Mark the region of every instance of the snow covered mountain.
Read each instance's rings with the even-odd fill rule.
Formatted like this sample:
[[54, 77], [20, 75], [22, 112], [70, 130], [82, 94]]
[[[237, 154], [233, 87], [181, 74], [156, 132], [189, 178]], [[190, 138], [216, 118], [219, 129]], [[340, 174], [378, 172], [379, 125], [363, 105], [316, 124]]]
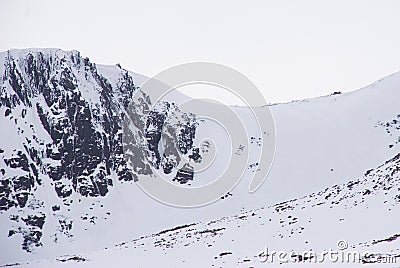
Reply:
[[[136, 181], [138, 175], [149, 173], [149, 165], [162, 168], [166, 173], [168, 168], [163, 160], [167, 155], [160, 157], [157, 146], [157, 135], [167, 116], [174, 110], [174, 114], [182, 124], [170, 127], [178, 132], [183, 131], [186, 135], [178, 135], [177, 142], [181, 151], [186, 154], [194, 155], [192, 140], [196, 125], [194, 116], [175, 111], [172, 104], [165, 103], [156, 110], [152, 111], [149, 117], [140, 119], [137, 123], [145, 125], [148, 130], [137, 134], [147, 139], [149, 147], [141, 151], [139, 143], [132, 145], [138, 147], [134, 169], [128, 169], [123, 156], [122, 135], [123, 109], [127, 107], [134, 93], [144, 95], [135, 107], [139, 110], [148, 109], [149, 103], [147, 96], [136, 87], [132, 76], [126, 71], [117, 66], [113, 68], [98, 68], [86, 58], [82, 58], [77, 51], [66, 52], [49, 48], [48, 50], [11, 50], [0, 55], [1, 67], [1, 126], [2, 132], [0, 150], [1, 159], [0, 204], [2, 227], [2, 245], [19, 242], [22, 250], [29, 253], [43, 246], [46, 236], [55, 243], [64, 238], [68, 240], [74, 236], [72, 231], [76, 220], [95, 225], [98, 217], [104, 220], [110, 217], [110, 210], [81, 215], [74, 215], [73, 203], [98, 197], [107, 197], [114, 184]], [[52, 230], [44, 233], [46, 226]], [[87, 203], [79, 207], [88, 207]]]
[[[270, 106], [276, 124], [276, 149], [275, 160], [267, 180], [257, 192], [248, 195], [249, 178], [257, 169], [257, 156], [260, 150], [259, 138], [263, 130], [257, 129], [247, 107], [234, 107], [235, 112], [242, 118], [249, 136], [250, 161], [244, 177], [234, 190], [212, 205], [193, 209], [183, 209], [164, 205], [150, 198], [137, 187], [134, 181], [149, 172], [149, 166], [156, 168], [174, 183], [197, 184], [217, 173], [228, 152], [222, 152], [222, 160], [203, 177], [181, 177], [179, 171], [170, 168], [168, 155], [160, 155], [158, 146], [161, 125], [168, 124], [176, 133], [177, 139], [174, 146], [189, 157], [196, 157], [201, 139], [211, 135], [223, 144], [225, 135], [217, 127], [197, 119], [190, 111], [177, 111], [172, 102], [166, 102], [136, 123], [147, 126], [138, 136], [149, 141], [145, 149], [138, 140], [138, 161], [133, 168], [128, 166], [123, 156], [122, 139], [123, 111], [134, 94], [142, 94], [136, 110], [139, 114], [150, 106], [147, 94], [138, 88], [144, 79], [117, 66], [98, 66], [75, 51], [67, 52], [55, 49], [35, 49], [31, 50], [12, 50], [0, 54], [0, 127], [1, 131], [0, 150], [0, 264], [15, 263], [38, 267], [61, 265], [65, 263], [98, 267], [118, 264], [150, 267], [162, 264], [169, 266], [262, 266], [257, 256], [264, 247], [274, 250], [321, 251], [336, 247], [337, 241], [345, 239], [351, 249], [368, 250], [376, 254], [363, 262], [374, 262], [386, 254], [399, 255], [399, 231], [396, 222], [399, 218], [400, 88], [400, 73], [393, 74], [365, 88], [353, 92]], [[177, 120], [165, 121], [172, 113]]]

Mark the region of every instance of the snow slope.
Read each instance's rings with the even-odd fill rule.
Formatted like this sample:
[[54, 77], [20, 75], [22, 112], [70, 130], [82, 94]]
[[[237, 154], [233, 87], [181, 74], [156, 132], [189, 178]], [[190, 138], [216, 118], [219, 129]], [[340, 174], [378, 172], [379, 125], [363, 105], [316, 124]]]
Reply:
[[[63, 267], [66, 263], [84, 267], [107, 267], [115, 265], [142, 267], [156, 267], [161, 265], [169, 267], [235, 267], [261, 267], [265, 265], [301, 264], [306, 265], [311, 263], [338, 264], [352, 266], [373, 263], [379, 263], [393, 266], [400, 261], [400, 235], [397, 223], [400, 203], [399, 187], [400, 179], [400, 153], [374, 170], [369, 171], [359, 178], [343, 184], [337, 184], [320, 191], [298, 198], [270, 206], [265, 206], [207, 222], [197, 222], [179, 226], [120, 243], [101, 251], [73, 255], [23, 264], [22, 267]], [[336, 263], [322, 258], [323, 251], [331, 249], [340, 252], [360, 252], [356, 259], [350, 255], [338, 255]], [[293, 257], [278, 257], [263, 259], [266, 246], [271, 251], [294, 253]], [[304, 259], [310, 250], [316, 254], [312, 259]], [[344, 241], [345, 248], [338, 250], [338, 241]]]
[[[261, 147], [256, 142], [263, 130], [257, 129], [248, 107], [233, 107], [241, 117], [248, 132], [251, 157], [244, 177], [233, 191], [219, 201], [208, 206], [192, 209], [183, 209], [164, 205], [154, 200], [140, 190], [134, 183], [117, 180], [117, 172], [110, 172], [113, 183], [105, 196], [94, 196], [84, 197], [74, 194], [69, 200], [74, 200], [59, 216], [51, 209], [54, 204], [65, 205], [54, 193], [51, 178], [44, 176], [42, 185], [37, 186], [34, 196], [44, 203], [40, 210], [49, 220], [43, 226], [42, 246], [35, 247], [31, 253], [21, 250], [21, 237], [14, 236], [8, 237], [10, 217], [24, 209], [18, 208], [0, 212], [1, 231], [0, 244], [3, 252], [0, 256], [0, 264], [31, 261], [26, 266], [60, 265], [107, 266], [118, 264], [150, 267], [159, 265], [176, 266], [260, 266], [257, 255], [266, 246], [274, 250], [303, 250], [312, 248], [318, 252], [335, 247], [338, 239], [345, 239], [349, 245], [361, 250], [367, 248], [377, 253], [398, 254], [398, 241], [373, 243], [400, 233], [396, 226], [399, 204], [396, 198], [399, 190], [398, 178], [399, 128], [400, 73], [396, 73], [358, 91], [270, 106], [275, 121], [276, 141], [275, 159], [268, 178], [257, 192], [249, 195], [248, 190], [251, 175], [258, 169], [251, 164], [255, 164]], [[0, 148], [6, 148], [9, 140], [22, 145], [25, 137], [17, 134], [18, 128], [6, 117], [1, 116], [0, 123], [3, 131]], [[199, 122], [193, 145], [198, 146], [201, 139], [212, 133], [215, 139], [224, 140], [224, 133], [208, 122]], [[118, 77], [122, 72], [118, 66], [94, 66], [99, 75], [108, 81], [113, 89], [118, 88]], [[75, 222], [70, 232], [54, 242], [54, 233], [58, 217], [66, 216]], [[92, 103], [99, 101], [95, 93], [84, 93], [94, 89], [82, 78], [77, 79], [86, 86], [80, 88], [83, 98]], [[43, 128], [33, 109], [31, 117], [42, 139], [49, 139], [49, 134]], [[231, 152], [227, 149], [221, 149], [218, 155], [223, 161]], [[194, 178], [193, 183], [202, 182], [202, 174]], [[206, 177], [212, 177], [217, 170], [210, 170]], [[357, 182], [353, 188], [348, 186], [350, 181]], [[12, 110], [15, 115], [22, 113], [17, 110]], [[50, 165], [56, 164], [47, 158]], [[128, 74], [135, 79], [135, 73]], [[1, 114], [6, 113], [3, 106]], [[372, 193], [365, 194], [366, 189]]]

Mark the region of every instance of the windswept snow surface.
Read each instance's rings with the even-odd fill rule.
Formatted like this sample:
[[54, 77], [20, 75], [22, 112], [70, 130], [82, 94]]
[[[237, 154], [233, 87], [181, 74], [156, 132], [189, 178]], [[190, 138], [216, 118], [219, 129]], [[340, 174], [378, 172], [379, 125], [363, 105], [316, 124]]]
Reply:
[[[61, 202], [54, 192], [51, 180], [47, 177], [35, 193], [39, 199], [44, 201], [46, 218], [52, 219], [44, 223], [42, 245], [30, 253], [21, 249], [21, 237], [15, 236], [9, 237], [9, 219], [17, 210], [0, 212], [0, 264], [17, 263], [24, 267], [56, 267], [60, 266], [107, 267], [114, 265], [137, 267], [171, 266], [176, 267], [230, 267], [234, 266], [255, 267], [270, 265], [259, 261], [256, 256], [266, 247], [272, 250], [298, 251], [313, 250], [318, 253], [331, 248], [336, 250], [338, 240], [345, 240], [351, 249], [373, 253], [394, 256], [399, 255], [400, 241], [398, 224], [400, 203], [399, 163], [400, 143], [400, 73], [395, 73], [357, 91], [269, 106], [275, 120], [276, 148], [274, 163], [264, 184], [253, 194], [248, 193], [251, 176], [256, 171], [260, 145], [257, 141], [263, 130], [258, 129], [248, 107], [232, 107], [245, 124], [249, 139], [248, 145], [251, 155], [245, 175], [234, 190], [217, 202], [200, 208], [184, 209], [165, 205], [153, 199], [139, 189], [135, 183], [115, 180], [107, 195], [84, 198], [76, 195], [68, 208], [70, 212], [68, 217], [75, 222], [69, 236], [62, 237], [56, 243], [53, 236], [57, 218], [53, 215], [52, 206]], [[7, 146], [21, 145], [25, 137], [17, 134], [18, 126], [5, 115], [5, 107], [0, 107], [1, 147], [8, 153]], [[123, 71], [117, 66], [97, 66], [97, 72], [116, 89]], [[227, 134], [206, 122], [200, 122], [196, 130], [195, 144], [210, 133], [224, 141]], [[98, 101], [94, 86], [83, 77], [78, 76], [82, 96], [92, 104]], [[42, 131], [39, 137], [49, 140], [49, 134], [42, 128], [34, 109], [30, 113], [36, 131]], [[193, 185], [200, 184], [218, 174], [218, 168], [194, 178]], [[221, 146], [217, 156], [223, 161], [231, 153], [228, 146]], [[372, 257], [363, 262], [373, 262]], [[24, 135], [31, 130], [27, 127]], [[134, 80], [136, 74], [130, 73]], [[16, 109], [13, 114], [20, 114]]]

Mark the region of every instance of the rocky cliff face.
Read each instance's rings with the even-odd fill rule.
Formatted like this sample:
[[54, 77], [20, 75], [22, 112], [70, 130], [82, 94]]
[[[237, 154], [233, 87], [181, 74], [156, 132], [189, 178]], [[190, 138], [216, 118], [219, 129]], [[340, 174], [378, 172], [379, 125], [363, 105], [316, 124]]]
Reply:
[[[172, 104], [164, 103], [151, 112], [150, 98], [135, 85], [134, 77], [118, 65], [112, 68], [112, 72], [100, 72], [96, 65], [76, 51], [66, 52], [49, 48], [48, 50], [12, 50], [0, 54], [0, 128], [1, 132], [0, 151], [0, 216], [4, 218], [6, 214], [12, 227], [7, 234], [11, 237], [20, 233], [23, 238], [22, 248], [29, 252], [35, 247], [41, 246], [42, 229], [49, 216], [55, 217], [58, 227], [57, 232], [71, 237], [75, 222], [68, 216], [68, 207], [73, 201], [81, 198], [106, 197], [110, 189], [117, 183], [130, 182], [139, 179], [141, 175], [152, 174], [151, 167], [170, 173], [181, 161], [178, 151], [182, 154], [193, 154], [197, 149], [192, 147], [196, 128], [195, 115], [183, 113]], [[124, 116], [133, 94], [141, 94], [140, 103], [131, 104], [131, 113], [136, 113], [132, 138], [138, 142], [132, 144], [134, 161], [127, 163], [124, 157], [122, 142]], [[163, 127], [168, 127], [173, 137], [169, 143], [171, 147], [160, 154], [159, 144]], [[39, 194], [47, 183], [59, 201], [51, 204], [44, 199], [47, 193]], [[148, 117], [140, 116], [146, 111], [150, 113]]]

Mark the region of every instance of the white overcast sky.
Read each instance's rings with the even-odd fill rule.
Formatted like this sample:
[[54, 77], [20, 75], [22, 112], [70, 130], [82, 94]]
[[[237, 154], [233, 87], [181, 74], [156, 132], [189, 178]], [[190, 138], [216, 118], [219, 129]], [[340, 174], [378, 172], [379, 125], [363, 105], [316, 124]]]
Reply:
[[295, 1], [232, 1], [205, 0], [197, 1], [71, 1], [25, 1], [19, 0], [7, 1], [1, 0], [0, 5], [0, 49], [39, 47], [55, 47], [67, 50], [78, 50], [94, 62], [101, 64], [120, 64], [125, 68], [144, 75], [151, 76], [171, 66], [192, 61], [209, 61], [228, 65], [247, 75], [262, 91], [268, 102], [279, 102], [328, 94], [334, 91], [349, 91], [357, 89], [394, 72], [400, 71], [400, 1], [373, 0]]

